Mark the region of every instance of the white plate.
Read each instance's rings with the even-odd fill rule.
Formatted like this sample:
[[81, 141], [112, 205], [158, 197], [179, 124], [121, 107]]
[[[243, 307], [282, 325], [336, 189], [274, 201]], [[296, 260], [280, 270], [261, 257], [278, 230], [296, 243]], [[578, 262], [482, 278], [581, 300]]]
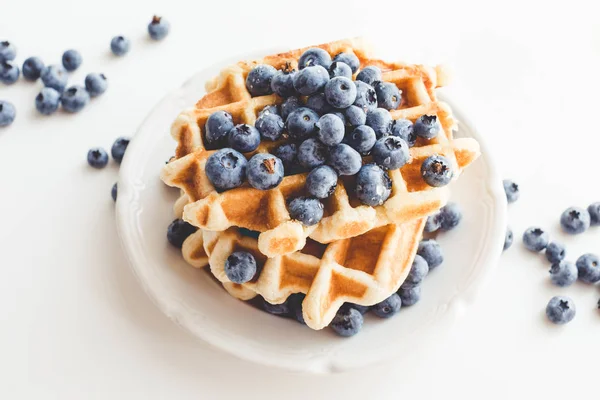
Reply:
[[192, 106], [204, 93], [204, 82], [217, 75], [221, 68], [240, 59], [257, 59], [261, 54], [251, 54], [202, 70], [179, 89], [164, 98], [149, 114], [130, 144], [120, 170], [117, 217], [119, 235], [133, 270], [143, 288], [158, 307], [175, 322], [196, 336], [215, 346], [242, 358], [263, 364], [288, 369], [323, 373], [351, 369], [424, 349], [430, 340], [439, 340], [474, 299], [475, 292], [495, 265], [501, 252], [506, 226], [506, 200], [498, 173], [483, 138], [453, 103], [447, 99], [461, 124], [457, 135], [475, 137], [481, 143], [482, 157], [469, 167], [452, 189], [453, 199], [461, 205], [464, 212], [463, 223], [455, 230], [439, 237], [445, 253], [445, 262], [424, 281], [422, 300], [415, 306], [403, 309], [397, 316], [385, 321], [368, 314], [362, 332], [349, 339], [340, 338], [329, 330], [313, 331], [293, 321], [269, 315], [233, 298], [203, 270], [194, 269], [186, 264], [179, 251], [170, 246], [166, 239], [166, 229], [173, 218], [172, 207], [178, 192], [166, 187], [159, 179], [160, 169], [173, 153], [175, 145], [169, 134], [170, 124], [182, 109]]

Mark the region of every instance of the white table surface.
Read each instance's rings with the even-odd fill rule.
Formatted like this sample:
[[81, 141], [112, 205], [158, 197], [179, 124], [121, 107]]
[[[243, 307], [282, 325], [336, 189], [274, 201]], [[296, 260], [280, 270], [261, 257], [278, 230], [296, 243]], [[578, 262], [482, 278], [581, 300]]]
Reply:
[[[235, 2], [223, 0], [202, 6], [201, 1], [114, 1], [92, 2], [56, 0], [49, 2], [5, 1], [0, 7], [0, 39], [17, 43], [19, 61], [36, 54], [48, 62], [59, 62], [62, 51], [72, 47], [81, 51], [85, 61], [71, 81], [81, 83], [86, 72], [103, 72], [109, 77], [110, 89], [77, 116], [60, 113], [47, 119], [36, 115], [32, 102], [41, 85], [22, 81], [10, 87], [0, 86], [0, 98], [14, 102], [19, 114], [13, 126], [0, 131], [0, 317], [0, 399], [124, 399], [345, 398], [500, 398], [533, 396], [548, 399], [597, 395], [600, 313], [595, 307], [600, 290], [578, 283], [562, 290], [549, 284], [547, 261], [523, 250], [519, 238], [526, 226], [539, 224], [568, 246], [568, 258], [574, 261], [583, 252], [600, 252], [600, 228], [574, 238], [559, 233], [558, 218], [565, 207], [600, 201], [599, 169], [600, 131], [596, 123], [600, 64], [600, 29], [587, 2], [498, 2], [382, 2]], [[396, 360], [415, 364], [411, 372], [398, 376], [395, 362], [336, 376], [313, 376], [279, 372], [241, 361], [213, 349], [177, 328], [150, 303], [131, 273], [118, 243], [110, 190], [119, 169], [113, 164], [99, 172], [86, 166], [87, 149], [99, 145], [108, 148], [117, 136], [132, 134], [149, 110], [162, 96], [204, 66], [236, 54], [274, 46], [296, 47], [357, 35], [368, 35], [382, 48], [408, 61], [449, 64], [455, 71], [455, 79], [446, 92], [459, 99], [485, 133], [505, 175], [521, 183], [523, 198], [508, 211], [517, 239], [514, 247], [503, 256], [493, 277], [469, 312], [424, 360]], [[548, 299], [558, 293], [573, 296], [579, 311], [568, 326], [551, 326], [542, 314]], [[148, 42], [145, 27], [153, 13], [163, 13], [172, 23], [172, 33], [163, 43]], [[107, 49], [112, 35], [127, 34], [134, 41], [130, 54], [121, 60], [110, 56]]]

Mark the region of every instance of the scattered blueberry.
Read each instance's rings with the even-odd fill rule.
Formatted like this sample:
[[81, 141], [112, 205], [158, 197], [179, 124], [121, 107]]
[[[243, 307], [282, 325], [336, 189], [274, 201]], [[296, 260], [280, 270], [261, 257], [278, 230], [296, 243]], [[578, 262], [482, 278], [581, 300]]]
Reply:
[[282, 161], [275, 156], [267, 153], [255, 154], [247, 163], [247, 175], [248, 183], [253, 187], [260, 190], [269, 190], [278, 186], [282, 181], [284, 174], [284, 169]]
[[37, 80], [39, 78], [44, 67], [44, 63], [40, 58], [36, 57], [28, 57], [23, 64], [22, 69], [23, 76], [26, 80], [33, 81]]
[[358, 107], [362, 109], [366, 113], [375, 110], [377, 107], [377, 96], [374, 88], [370, 85], [361, 81], [354, 81], [357, 91], [356, 99], [353, 104]]
[[546, 308], [546, 315], [550, 321], [556, 324], [565, 324], [571, 321], [575, 316], [576, 312], [576, 308], [574, 303], [572, 299], [568, 297], [564, 296], [554, 296], [549, 302]]
[[302, 103], [300, 99], [297, 97], [293, 96], [285, 99], [281, 105], [281, 115], [284, 121], [286, 121], [289, 115], [295, 110], [301, 107], [302, 107]]
[[20, 69], [16, 64], [11, 61], [2, 61], [0, 64], [0, 81], [6, 85], [10, 85], [16, 82], [20, 75]]
[[297, 140], [303, 140], [313, 135], [316, 131], [316, 126], [315, 126], [319, 119], [319, 115], [314, 111], [305, 107], [300, 107], [290, 113], [286, 121], [286, 129], [291, 138]]
[[511, 228], [509, 227], [508, 226], [506, 232], [505, 237], [505, 241], [503, 247], [503, 251], [505, 251], [511, 247], [513, 243], [513, 232]]
[[317, 138], [324, 144], [328, 146], [333, 146], [340, 143], [344, 137], [345, 132], [345, 128], [344, 123], [341, 118], [336, 115], [332, 114], [326, 114], [321, 116], [319, 120], [316, 125], [317, 131]]
[[370, 85], [374, 85], [375, 82], [382, 80], [382, 74], [381, 70], [377, 67], [373, 66], [367, 66], [360, 71], [356, 77], [356, 80], [364, 82]]
[[434, 187], [439, 187], [447, 185], [451, 180], [453, 176], [453, 172], [450, 166], [450, 162], [446, 157], [439, 155], [434, 155], [427, 158], [423, 163], [421, 167], [421, 175], [427, 184]]
[[295, 95], [296, 91], [293, 85], [294, 75], [295, 77], [296, 72], [289, 64], [285, 64], [287, 65], [281, 70], [277, 71], [271, 80], [271, 91], [284, 98], [286, 98]]
[[383, 301], [379, 303], [372, 306], [371, 308], [374, 314], [381, 318], [388, 318], [394, 315], [400, 311], [402, 304], [400, 297], [397, 293], [393, 293], [393, 294]]
[[503, 182], [504, 189], [508, 203], [513, 203], [518, 200], [520, 195], [519, 186], [514, 182], [510, 180], [505, 179]]
[[254, 151], [260, 145], [260, 133], [254, 126], [246, 124], [238, 124], [228, 133], [228, 142], [230, 147], [242, 153]]
[[352, 71], [350, 67], [346, 64], [342, 62], [334, 62], [330, 65], [329, 70], [330, 78], [339, 77], [337, 76], [344, 77], [351, 79], [352, 77]]
[[263, 299], [262, 304], [263, 309], [268, 313], [273, 315], [280, 316], [288, 316], [290, 312], [290, 308], [287, 300], [280, 304], [272, 304]]
[[300, 70], [294, 77], [294, 88], [302, 95], [310, 95], [321, 91], [325, 86], [329, 80], [329, 73], [325, 68], [319, 65], [311, 66]]
[[549, 271], [551, 275], [551, 279], [552, 283], [556, 285], [561, 287], [565, 287], [570, 285], [574, 283], [577, 279], [578, 275], [578, 270], [576, 266], [572, 263], [564, 260], [560, 260], [553, 263]]
[[118, 184], [116, 183], [113, 184], [111, 191], [111, 196], [114, 202], [115, 201], [117, 200], [118, 187]]
[[413, 128], [416, 135], [425, 139], [431, 139], [435, 138], [438, 134], [441, 128], [436, 115], [423, 115], [416, 120]]
[[68, 76], [66, 70], [61, 66], [55, 65], [51, 65], [44, 68], [41, 73], [41, 77], [42, 81], [46, 87], [49, 87], [54, 89], [60, 93], [64, 91], [67, 85]]
[[590, 253], [582, 255], [577, 261], [576, 264], [578, 271], [578, 277], [581, 281], [592, 284], [600, 281], [600, 258], [593, 254]]
[[283, 162], [285, 172], [290, 172], [297, 163], [297, 158], [298, 148], [295, 143], [287, 143], [289, 144], [284, 144], [275, 149], [274, 154], [276, 156]]
[[299, 197], [290, 201], [288, 205], [288, 210], [291, 218], [300, 221], [305, 226], [311, 226], [317, 224], [322, 219], [324, 211], [323, 204], [318, 199], [307, 197]]
[[377, 206], [381, 205], [387, 200], [391, 193], [391, 181], [387, 173], [378, 166], [374, 164], [363, 165], [358, 173], [356, 179], [356, 189], [355, 189], [357, 197], [361, 203], [371, 206]]
[[157, 41], [165, 38], [168, 34], [170, 29], [170, 25], [168, 21], [161, 17], [153, 16], [153, 17], [147, 28], [150, 38]]
[[89, 165], [95, 168], [100, 169], [105, 167], [108, 163], [109, 158], [107, 152], [103, 148], [97, 147], [98, 148], [93, 148], [88, 151], [87, 156], [87, 160]]
[[394, 110], [398, 108], [400, 104], [402, 99], [401, 92], [395, 84], [390, 82], [380, 82], [382, 81], [374, 83], [373, 85], [377, 95], [378, 107], [383, 108], [389, 110]]
[[392, 118], [390, 113], [385, 109], [381, 108], [377, 108], [377, 109], [367, 112], [366, 125], [370, 126], [375, 132], [378, 139], [384, 136], [388, 136], [391, 132]]
[[334, 169], [326, 165], [321, 165], [310, 172], [307, 176], [305, 184], [306, 189], [309, 194], [317, 198], [322, 199], [329, 197], [334, 191], [337, 185], [338, 176]]
[[351, 68], [351, 72], [353, 73], [357, 72], [360, 66], [360, 61], [357, 56], [353, 53], [339, 53], [333, 58], [333, 62], [339, 62], [343, 63], [347, 65]]
[[298, 61], [298, 66], [300, 70], [313, 66], [321, 66], [325, 68], [329, 68], [331, 61], [331, 56], [324, 50], [320, 48], [310, 48], [303, 53], [300, 57]]
[[429, 271], [429, 267], [426, 260], [421, 256], [417, 254], [414, 259], [412, 264], [411, 269], [402, 286], [403, 288], [413, 287], [419, 285], [427, 275]]
[[82, 63], [82, 56], [77, 50], [71, 49], [64, 52], [62, 56], [62, 63], [64, 67], [67, 71], [75, 71]]
[[205, 137], [208, 144], [217, 146], [223, 144], [228, 134], [234, 127], [233, 118], [227, 111], [216, 111], [209, 116], [205, 124]]
[[358, 152], [347, 144], [342, 143], [337, 145], [331, 149], [327, 163], [337, 171], [338, 175], [354, 175], [358, 173], [362, 166], [362, 158]]
[[341, 307], [332, 321], [330, 325], [333, 330], [339, 335], [345, 337], [353, 336], [359, 332], [363, 325], [364, 319], [362, 314], [357, 309], [350, 307]]
[[130, 48], [130, 40], [122, 36], [117, 36], [112, 38], [110, 46], [112, 53], [116, 56], [124, 56], [129, 52]]
[[373, 161], [379, 165], [383, 170], [392, 170], [400, 168], [408, 162], [410, 158], [408, 144], [402, 139], [396, 136], [386, 136], [380, 138], [375, 144], [372, 150]]
[[526, 248], [534, 252], [539, 252], [545, 249], [549, 242], [549, 236], [546, 232], [539, 228], [535, 227], [531, 227], [524, 232], [523, 237], [523, 242]]
[[268, 112], [270, 113], [264, 113], [258, 117], [256, 121], [255, 126], [258, 131], [263, 139], [274, 141], [280, 138], [283, 132], [284, 128], [284, 122], [282, 118], [277, 114]]
[[408, 143], [409, 147], [413, 147], [416, 142], [417, 136], [414, 131], [413, 124], [410, 120], [404, 119], [393, 120], [391, 127], [391, 135], [400, 137]]
[[304, 325], [305, 323], [303, 315], [302, 307], [302, 303], [305, 297], [304, 293], [297, 293], [290, 295], [287, 301], [289, 305], [290, 310], [290, 314], [300, 323]]
[[306, 107], [310, 108], [316, 112], [320, 115], [323, 115], [332, 112], [334, 109], [327, 101], [324, 93], [315, 93], [307, 98]]
[[441, 225], [440, 216], [440, 212], [438, 211], [428, 216], [424, 229], [425, 232], [430, 233], [434, 232], [440, 229]]
[[272, 93], [271, 83], [273, 78], [277, 73], [277, 71], [273, 66], [266, 64], [261, 64], [254, 67], [248, 74], [246, 80], [246, 87], [253, 97], [267, 95]]
[[555, 242], [550, 242], [547, 246], [545, 250], [545, 254], [548, 261], [552, 263], [557, 263], [561, 261], [565, 258], [566, 252], [565, 247], [563, 244]]
[[402, 302], [402, 306], [411, 306], [415, 304], [420, 300], [421, 296], [421, 286], [413, 286], [409, 287], [401, 287], [398, 292]]
[[49, 87], [44, 87], [36, 97], [35, 102], [36, 109], [43, 115], [51, 115], [58, 109], [60, 101], [60, 93], [54, 89]]
[[80, 111], [88, 104], [90, 100], [90, 96], [86, 89], [80, 86], [72, 86], [63, 92], [60, 99], [62, 107], [65, 111], [72, 113], [76, 113]]
[[377, 141], [375, 132], [372, 128], [366, 125], [360, 125], [355, 128], [352, 133], [346, 136], [346, 143], [360, 153], [364, 155], [369, 154]]
[[96, 97], [104, 93], [107, 89], [108, 84], [106, 76], [104, 74], [94, 73], [89, 73], [85, 78], [85, 87], [91, 97]]
[[6, 101], [0, 100], [0, 127], [8, 126], [12, 124], [16, 116], [16, 109], [12, 103]]
[[428, 265], [430, 270], [436, 268], [443, 263], [444, 259], [443, 253], [441, 247], [438, 242], [432, 239], [428, 239], [426, 240], [422, 240], [419, 244], [417, 254], [424, 258]]
[[234, 149], [229, 148], [225, 148], [217, 151], [208, 157], [206, 164], [205, 172], [208, 178], [217, 189], [226, 190], [240, 186], [244, 181], [246, 174], [247, 161], [243, 155]]
[[123, 158], [128, 145], [130, 141], [130, 139], [126, 137], [120, 137], [116, 139], [111, 148], [111, 154], [114, 160], [120, 164]]
[[184, 241], [192, 234], [196, 232], [197, 228], [193, 226], [185, 221], [181, 219], [175, 219], [169, 226], [167, 232], [167, 238], [170, 243], [174, 246], [178, 248], [182, 247]]
[[595, 226], [600, 225], [600, 202], [599, 202], [591, 204], [588, 208], [588, 212], [590, 215], [590, 221], [592, 226]]
[[565, 210], [561, 216], [560, 221], [562, 227], [565, 232], [571, 234], [579, 234], [584, 232], [590, 227], [591, 223], [591, 217], [588, 211], [584, 209], [577, 207], [571, 207]]
[[354, 126], [360, 126], [366, 124], [366, 112], [362, 108], [355, 105], [352, 105], [344, 110], [344, 114], [346, 121], [347, 125]]
[[356, 99], [357, 93], [356, 86], [352, 80], [346, 77], [338, 76], [331, 79], [325, 86], [324, 91], [327, 102], [332, 106], [336, 108], [346, 108], [353, 104]]
[[440, 223], [440, 227], [442, 231], [449, 231], [455, 228], [460, 222], [462, 218], [462, 213], [460, 207], [455, 202], [450, 202], [440, 209], [439, 217]]
[[311, 169], [316, 167], [325, 163], [329, 152], [327, 146], [323, 144], [315, 138], [309, 138], [300, 144], [298, 151], [297, 158], [299, 162], [303, 167]]
[[253, 279], [257, 271], [257, 265], [254, 256], [248, 252], [244, 251], [235, 251], [225, 260], [224, 270], [227, 277], [231, 282], [239, 284], [245, 283]]
[[17, 51], [16, 46], [12, 43], [8, 41], [0, 41], [0, 62], [9, 61], [15, 59]]

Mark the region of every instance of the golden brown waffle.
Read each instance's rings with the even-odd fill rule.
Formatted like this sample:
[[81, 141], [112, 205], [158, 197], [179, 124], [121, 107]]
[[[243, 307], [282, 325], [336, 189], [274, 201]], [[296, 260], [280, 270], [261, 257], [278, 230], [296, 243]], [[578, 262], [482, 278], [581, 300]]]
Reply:
[[[411, 161], [400, 170], [388, 171], [392, 182], [392, 195], [382, 206], [372, 207], [360, 204], [353, 196], [353, 179], [344, 177], [339, 182], [334, 194], [324, 201], [326, 216], [316, 225], [309, 228], [291, 219], [286, 207], [286, 201], [303, 193], [306, 174], [286, 176], [277, 188], [265, 192], [246, 186], [220, 193], [216, 191], [204, 173], [205, 160], [215, 151], [207, 150], [204, 144], [202, 130], [209, 115], [218, 110], [225, 110], [232, 114], [235, 123], [254, 124], [259, 111], [267, 105], [280, 103], [282, 99], [275, 95], [251, 97], [245, 86], [245, 76], [256, 64], [267, 63], [278, 68], [288, 63], [296, 67], [298, 58], [305, 49], [301, 49], [268, 57], [254, 62], [241, 62], [222, 71], [219, 76], [207, 84], [208, 94], [197, 103], [195, 108], [182, 113], [173, 124], [172, 135], [178, 142], [176, 154], [178, 158], [165, 166], [161, 177], [166, 184], [182, 189], [191, 203], [185, 207], [184, 219], [204, 230], [222, 231], [234, 226], [260, 231], [258, 247], [263, 254], [270, 257], [292, 253], [304, 248], [307, 236], [323, 244], [360, 235], [377, 227], [401, 223], [429, 215], [447, 202], [448, 188], [433, 188], [424, 183], [420, 174], [420, 166], [427, 157], [434, 154], [443, 154], [452, 162], [456, 179], [462, 169], [479, 156], [478, 143], [471, 139], [452, 139], [455, 122], [447, 105], [437, 101], [434, 90], [443, 80], [441, 69], [400, 63], [389, 63], [370, 58], [360, 42], [349, 40], [319, 46], [334, 55], [340, 52], [354, 52], [361, 62], [361, 66], [376, 65], [383, 70], [383, 80], [395, 83], [402, 91], [402, 100], [400, 108], [391, 112], [394, 119], [405, 118], [413, 120], [424, 114], [437, 115], [443, 129], [434, 140], [420, 141], [410, 150]], [[259, 148], [248, 157], [257, 152], [268, 152], [282, 142], [261, 142]]]

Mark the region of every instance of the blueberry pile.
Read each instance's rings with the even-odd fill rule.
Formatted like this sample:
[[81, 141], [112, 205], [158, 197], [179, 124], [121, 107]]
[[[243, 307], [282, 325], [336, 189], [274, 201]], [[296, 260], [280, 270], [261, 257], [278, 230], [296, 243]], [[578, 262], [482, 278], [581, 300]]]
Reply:
[[[17, 55], [17, 48], [11, 41], [0, 41], [0, 82], [6, 85], [13, 85], [22, 74], [25, 80], [34, 82], [40, 79], [44, 86], [34, 100], [35, 107], [41, 115], [50, 115], [57, 111], [60, 105], [65, 112], [76, 113], [80, 111], [89, 103], [91, 98], [99, 96], [107, 90], [108, 82], [106, 76], [100, 73], [91, 73], [86, 76], [83, 85], [72, 85], [68, 87], [69, 73], [78, 69], [83, 61], [83, 57], [77, 50], [71, 49], [64, 52], [60, 64], [54, 64], [46, 65], [39, 57], [29, 57], [23, 63], [21, 69], [14, 61]], [[154, 16], [147, 28], [150, 38], [154, 40], [163, 40], [169, 32], [170, 24], [163, 18]], [[16, 109], [12, 103], [0, 99], [0, 127], [11, 125], [16, 117]], [[124, 56], [130, 49], [130, 40], [122, 36], [114, 37], [110, 44], [111, 51], [118, 56]]]
[[[252, 96], [262, 96], [274, 93], [283, 98], [283, 104], [267, 106], [259, 114], [254, 126], [234, 123], [232, 115], [225, 111], [218, 111], [210, 115], [204, 126], [204, 137], [208, 148], [219, 149], [208, 158], [205, 170], [208, 178], [218, 191], [224, 191], [238, 187], [247, 182], [253, 189], [268, 190], [277, 187], [286, 175], [308, 172], [305, 188], [306, 195], [289, 200], [288, 209], [293, 218], [308, 226], [318, 223], [324, 214], [322, 200], [333, 194], [340, 176], [354, 176], [354, 193], [361, 203], [371, 206], [382, 205], [391, 194], [391, 181], [386, 171], [401, 168], [410, 160], [409, 148], [415, 145], [418, 136], [426, 140], [436, 138], [441, 128], [436, 115], [424, 115], [413, 122], [405, 119], [393, 120], [389, 111], [400, 107], [403, 92], [392, 83], [382, 81], [382, 72], [377, 66], [367, 66], [359, 71], [360, 62], [354, 53], [341, 53], [332, 58], [324, 49], [312, 48], [300, 55], [297, 71], [288, 63], [278, 70], [269, 64], [256, 65], [246, 76], [246, 87]], [[449, 161], [441, 155], [433, 155], [423, 162], [421, 172], [424, 181], [432, 187], [447, 186], [453, 175]], [[275, 141], [286, 138], [285, 144], [274, 149], [272, 154], [256, 154], [247, 160], [244, 154], [254, 152], [262, 141]], [[373, 162], [363, 166], [363, 156], [370, 156]]]

